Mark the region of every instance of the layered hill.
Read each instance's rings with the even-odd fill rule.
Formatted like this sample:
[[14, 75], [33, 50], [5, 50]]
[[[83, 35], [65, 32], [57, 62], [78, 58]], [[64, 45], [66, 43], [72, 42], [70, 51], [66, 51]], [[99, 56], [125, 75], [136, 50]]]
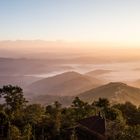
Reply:
[[100, 69], [96, 69], [98, 70], [94, 70], [86, 73], [84, 74], [90, 76], [95, 76], [96, 75], [97, 76], [105, 74], [112, 72], [112, 70], [108, 70]]
[[101, 81], [97, 79], [92, 77], [92, 78], [81, 74], [76, 72], [66, 72], [52, 77], [46, 78], [43, 79], [33, 83], [28, 87], [28, 92], [33, 93], [39, 95], [45, 95], [62, 96], [74, 96], [79, 94], [83, 92], [98, 86], [101, 85]]
[[24, 89], [25, 87], [26, 89], [26, 86], [40, 79], [39, 77], [27, 76], [22, 76], [8, 75], [7, 76], [3, 75], [5, 76], [0, 76], [0, 87], [4, 86], [5, 85], [10, 85], [8, 84], [13, 85], [17, 85]]
[[123, 103], [128, 101], [136, 105], [140, 105], [140, 89], [138, 88], [134, 88], [136, 87], [129, 86], [126, 84], [118, 82], [113, 82], [115, 83], [111, 83], [98, 87], [99, 88], [94, 88], [90, 90], [80, 94], [79, 95], [80, 98], [85, 101], [92, 102], [95, 100], [96, 100], [101, 97], [102, 98], [108, 98], [111, 102], [116, 103]]

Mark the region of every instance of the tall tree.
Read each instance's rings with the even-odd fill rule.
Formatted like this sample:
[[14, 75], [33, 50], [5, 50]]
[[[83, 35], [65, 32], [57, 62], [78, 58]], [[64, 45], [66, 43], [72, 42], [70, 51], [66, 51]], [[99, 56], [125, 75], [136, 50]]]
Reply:
[[6, 107], [8, 113], [13, 115], [14, 116], [20, 115], [21, 111], [25, 106], [27, 102], [23, 95], [23, 91], [20, 87], [16, 86], [9, 85], [5, 86], [2, 86], [4, 87], [0, 89], [0, 93], [3, 98], [5, 99], [5, 103]]

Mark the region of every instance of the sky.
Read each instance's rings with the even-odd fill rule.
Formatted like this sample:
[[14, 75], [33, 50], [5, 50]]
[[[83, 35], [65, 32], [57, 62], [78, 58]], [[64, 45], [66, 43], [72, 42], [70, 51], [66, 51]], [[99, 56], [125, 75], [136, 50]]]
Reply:
[[140, 1], [138, 0], [0, 0], [0, 40], [35, 40], [37, 39], [51, 41], [57, 40], [72, 41], [103, 42], [109, 42], [125, 44], [127, 46], [136, 46], [140, 47]]

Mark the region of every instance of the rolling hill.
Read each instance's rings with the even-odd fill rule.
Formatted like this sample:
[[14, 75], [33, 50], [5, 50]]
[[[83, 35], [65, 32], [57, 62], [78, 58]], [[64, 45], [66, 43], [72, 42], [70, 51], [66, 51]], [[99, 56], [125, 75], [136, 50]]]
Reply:
[[52, 77], [46, 78], [43, 79], [33, 83], [28, 87], [28, 92], [33, 93], [36, 95], [44, 95], [61, 96], [74, 96], [80, 94], [80, 93], [88, 90], [98, 86], [101, 85], [101, 81], [95, 78], [92, 78], [81, 74], [76, 72], [66, 72]]
[[98, 70], [94, 70], [86, 73], [84, 74], [90, 76], [95, 76], [96, 74], [96, 76], [109, 73], [113, 71], [112, 70], [108, 70], [100, 69], [96, 69]]
[[25, 88], [27, 88], [25, 87], [32, 83], [42, 78], [31, 76], [24, 76], [18, 75], [20, 76], [16, 75], [10, 75], [4, 76], [6, 75], [1, 76], [0, 74], [0, 87], [1, 87], [5, 85], [10, 85], [8, 84], [13, 85], [17, 85], [24, 89]]
[[88, 91], [84, 92], [80, 94], [79, 95], [80, 98], [85, 101], [92, 102], [95, 100], [96, 100], [101, 97], [103, 98], [107, 98], [113, 103], [123, 103], [127, 101], [131, 102], [136, 105], [140, 105], [140, 89], [138, 88], [134, 88], [136, 87], [129, 86], [126, 84], [118, 82], [113, 82], [115, 83], [111, 83], [98, 87], [99, 88], [94, 88]]

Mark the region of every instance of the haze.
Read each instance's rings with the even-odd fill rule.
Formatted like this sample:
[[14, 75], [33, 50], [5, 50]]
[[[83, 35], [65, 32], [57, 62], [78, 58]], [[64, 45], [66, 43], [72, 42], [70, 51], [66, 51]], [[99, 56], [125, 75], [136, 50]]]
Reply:
[[140, 54], [139, 56], [140, 48], [138, 47], [129, 47], [119, 45], [121, 44], [105, 43], [83, 42], [75, 42], [57, 41], [53, 41], [31, 40], [25, 41], [27, 40], [20, 40], [16, 41], [0, 41], [0, 56], [3, 57], [23, 58], [49, 58], [53, 59], [58, 58], [69, 58], [73, 56], [74, 57], [83, 57], [103, 59], [114, 60], [114, 59], [118, 61], [125, 60], [125, 61], [140, 60]]
[[139, 80], [140, 68], [140, 39], [139, 41], [140, 33], [140, 2], [137, 0], [119, 0], [115, 1], [109, 0], [46, 0], [26, 0], [22, 1], [16, 0], [12, 1], [9, 0], [5, 1], [0, 1], [0, 65], [1, 63], [0, 72], [0, 76], [31, 76], [33, 82], [36, 78], [52, 76], [68, 71], [74, 71], [84, 73], [94, 70], [104, 71], [109, 70], [109, 73], [105, 73], [97, 78], [101, 79], [108, 81], [130, 81]]
[[9, 0], [5, 1], [0, 1], [0, 18], [1, 22], [0, 27], [0, 57], [12, 57], [16, 58], [19, 57], [36, 58], [57, 57], [76, 55], [83, 56], [104, 58], [105, 57], [119, 59], [131, 60], [135, 59], [139, 60], [139, 56], [140, 42], [139, 38], [140, 34], [140, 27], [139, 29], [140, 21], [140, 2], [136, 0], [119, 0], [115, 1], [109, 0], [85, 0], [50, 0], [29, 0], [31, 1], [26, 0], [22, 1], [16, 0], [12, 1]]

